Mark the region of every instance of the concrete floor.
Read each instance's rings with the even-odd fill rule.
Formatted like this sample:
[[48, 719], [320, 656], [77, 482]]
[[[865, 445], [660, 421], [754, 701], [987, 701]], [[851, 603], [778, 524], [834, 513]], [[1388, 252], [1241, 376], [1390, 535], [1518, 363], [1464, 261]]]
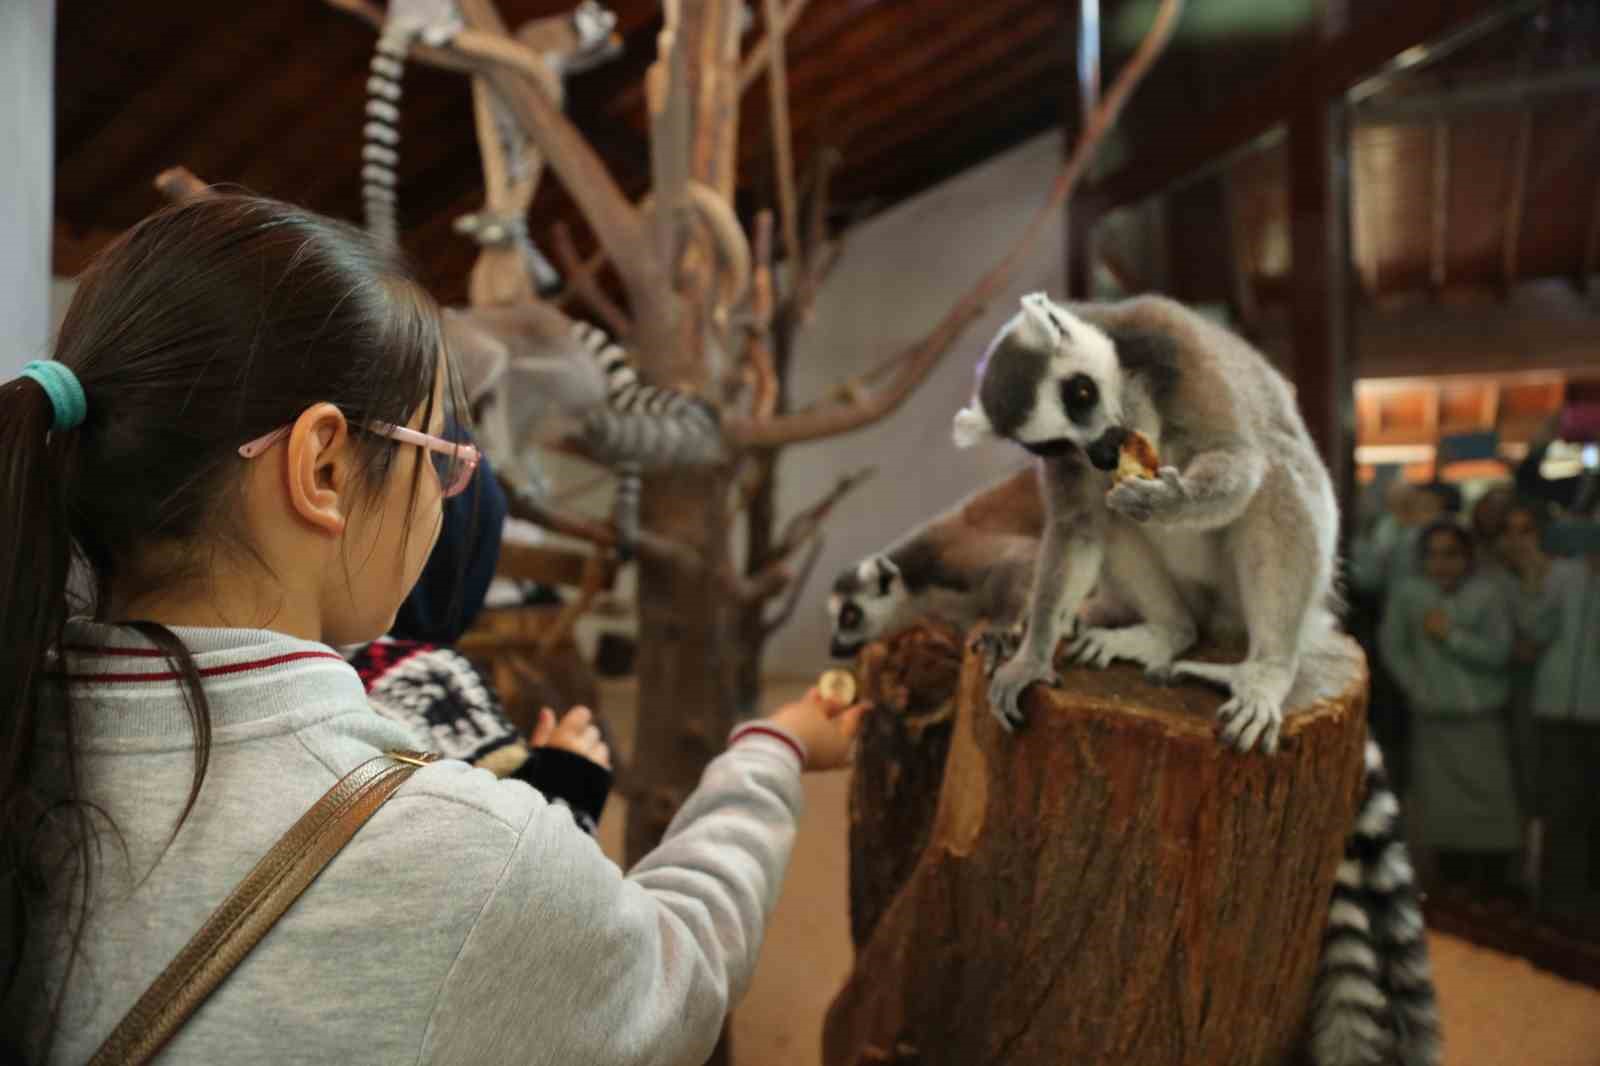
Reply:
[[[734, 1011], [734, 1049], [737, 1066], [819, 1066], [820, 1031], [825, 1010], [850, 970], [852, 954], [847, 925], [847, 772], [806, 775], [806, 809], [789, 874], [770, 926], [751, 989]], [[1600, 991], [1535, 970], [1523, 960], [1481, 948], [1453, 937], [1434, 933], [1431, 940], [1446, 1041], [1445, 1066], [1600, 1066]], [[631, 681], [604, 683], [601, 700], [620, 748], [632, 756], [635, 685]], [[599, 829], [606, 854], [620, 861], [625, 804], [613, 799]], [[809, 681], [770, 682], [764, 703], [769, 710], [802, 692]]]

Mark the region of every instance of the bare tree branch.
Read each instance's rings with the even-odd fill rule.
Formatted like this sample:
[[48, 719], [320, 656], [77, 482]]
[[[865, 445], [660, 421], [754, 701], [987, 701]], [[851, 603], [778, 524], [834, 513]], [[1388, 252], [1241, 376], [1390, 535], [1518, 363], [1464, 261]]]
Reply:
[[839, 478], [834, 487], [820, 500], [791, 518], [773, 549], [770, 557], [778, 561], [786, 558], [817, 533], [835, 506], [847, 495], [876, 474], [878, 468], [871, 466], [854, 471]]
[[602, 257], [598, 256], [590, 263], [583, 262], [577, 251], [570, 229], [565, 222], [556, 222], [552, 228], [553, 249], [569, 290], [605, 321], [615, 339], [622, 340], [632, 333], [633, 325], [624, 311], [605, 293], [596, 276]]
[[780, 386], [776, 372], [770, 336], [774, 308], [773, 243], [773, 217], [770, 211], [762, 211], [756, 218], [753, 282], [749, 329], [746, 352], [747, 366], [753, 377], [751, 411], [756, 418], [770, 417], [776, 409]]
[[837, 260], [841, 245], [839, 241], [828, 241], [827, 216], [832, 177], [842, 161], [842, 156], [836, 149], [829, 147], [818, 152], [811, 171], [805, 253], [803, 269], [793, 276], [789, 314], [796, 327], [801, 327], [809, 322], [817, 293]]
[[692, 102], [689, 94], [686, 51], [679, 41], [678, 3], [663, 4], [663, 26], [658, 36], [658, 57], [646, 73], [646, 94], [650, 123], [650, 142], [654, 214], [652, 218], [657, 254], [663, 264], [676, 264], [688, 223]]
[[1049, 197], [1012, 249], [945, 316], [929, 335], [902, 352], [900, 370], [887, 385], [849, 400], [767, 419], [731, 418], [724, 423], [725, 435], [732, 444], [747, 447], [769, 447], [822, 439], [854, 431], [880, 419], [897, 409], [930, 372], [959, 336], [1003, 290], [1044, 232], [1053, 232], [1049, 219], [1064, 205], [1105, 134], [1116, 121], [1128, 97], [1164, 48], [1183, 5], [1181, 0], [1163, 0], [1152, 25], [1138, 49], [1089, 118], [1084, 131], [1056, 179]]
[[[498, 472], [497, 477], [506, 494], [509, 514], [539, 526], [549, 531], [614, 550], [618, 544], [618, 534], [611, 525], [551, 507]], [[689, 573], [701, 572], [707, 569], [699, 554], [689, 547], [641, 529], [636, 540], [640, 554], [680, 568]]]
[[769, 54], [769, 98], [778, 195], [786, 257], [792, 271], [801, 272], [806, 250], [800, 243], [799, 226], [787, 85], [784, 36], [786, 32], [779, 0], [765, 0], [766, 42]]
[[767, 638], [788, 622], [793, 615], [818, 561], [825, 543], [825, 537], [819, 533], [812, 541], [812, 546], [799, 571], [789, 583], [787, 594], [777, 613], [770, 619], [763, 621], [762, 626], [763, 639]]
[[[741, 93], [748, 89], [760, 76], [770, 57], [773, 28], [769, 19], [767, 36], [752, 49], [741, 65], [739, 88]], [[810, 0], [792, 0], [781, 18], [781, 33], [787, 33], [797, 21]]]

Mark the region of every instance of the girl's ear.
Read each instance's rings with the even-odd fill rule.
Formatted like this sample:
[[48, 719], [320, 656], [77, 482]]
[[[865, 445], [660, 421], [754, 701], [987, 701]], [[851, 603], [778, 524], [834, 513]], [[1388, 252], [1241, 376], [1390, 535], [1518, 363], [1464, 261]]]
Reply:
[[354, 455], [350, 446], [349, 428], [343, 413], [332, 403], [319, 403], [305, 410], [294, 424], [288, 439], [286, 454], [288, 496], [295, 513], [313, 527], [332, 536], [339, 536], [344, 532], [350, 511]]

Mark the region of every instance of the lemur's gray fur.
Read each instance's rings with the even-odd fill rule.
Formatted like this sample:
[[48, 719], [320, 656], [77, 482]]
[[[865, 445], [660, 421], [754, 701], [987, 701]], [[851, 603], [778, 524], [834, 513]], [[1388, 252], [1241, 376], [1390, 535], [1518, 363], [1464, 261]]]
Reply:
[[940, 621], [964, 633], [982, 619], [1004, 626], [1016, 620], [1025, 606], [1039, 544], [1037, 538], [1003, 534], [988, 534], [962, 540], [937, 519], [901, 541], [839, 572], [827, 604], [832, 624], [829, 652], [836, 658], [853, 657], [866, 643], [925, 621]]
[[[894, 543], [839, 572], [827, 602], [831, 625], [830, 652], [836, 659], [854, 656], [865, 644], [926, 621], [942, 622], [965, 633], [982, 620], [993, 622], [983, 646], [987, 655], [1008, 654], [1015, 650], [1016, 630], [1027, 604], [1044, 518], [1036, 475], [1024, 468], [973, 494], [897, 539]], [[1114, 605], [1097, 603], [1084, 607], [1094, 611], [1095, 624], [1111, 624], [1117, 617]]]
[[[1331, 610], [1338, 508], [1330, 480], [1296, 408], [1292, 387], [1257, 351], [1233, 333], [1168, 298], [1146, 296], [1112, 304], [1060, 304], [1033, 293], [990, 345], [980, 364], [974, 402], [955, 417], [956, 443], [966, 447], [989, 434], [1012, 440], [1037, 455], [1048, 515], [1022, 649], [991, 678], [990, 705], [1009, 730], [1023, 721], [1019, 698], [1030, 684], [1057, 680], [1052, 663], [1056, 642], [1069, 631], [1079, 605], [1098, 580], [1143, 620], [1126, 628], [1087, 627], [1069, 649], [1081, 661], [1102, 666], [1118, 658], [1139, 663], [1154, 676], [1188, 675], [1227, 687], [1232, 694], [1218, 712], [1222, 740], [1238, 749], [1275, 751], [1287, 697], [1304, 647], [1336, 626]], [[1249, 640], [1246, 657], [1235, 665], [1179, 660], [1196, 640], [1203, 620], [1218, 631], [1242, 630]], [[1162, 458], [1156, 479], [1130, 478], [1111, 489], [1109, 476], [1128, 431], [1144, 433]]]

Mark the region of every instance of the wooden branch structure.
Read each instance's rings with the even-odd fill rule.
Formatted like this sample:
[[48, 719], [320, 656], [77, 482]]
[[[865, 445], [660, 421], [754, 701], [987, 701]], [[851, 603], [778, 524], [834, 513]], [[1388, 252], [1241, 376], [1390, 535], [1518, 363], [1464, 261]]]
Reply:
[[926, 379], [945, 352], [1007, 286], [1042, 234], [1050, 230], [1049, 221], [1063, 208], [1106, 133], [1111, 129], [1130, 95], [1166, 46], [1183, 6], [1182, 0], [1162, 0], [1151, 29], [1090, 117], [1082, 135], [1059, 173], [1045, 203], [1023, 229], [1023, 234], [1006, 256], [983, 276], [976, 287], [952, 307], [928, 335], [898, 355], [899, 370], [888, 384], [873, 390], [841, 388], [848, 400], [765, 420], [729, 419], [725, 426], [729, 440], [744, 447], [769, 447], [827, 438], [860, 429], [890, 414]]
[[1301, 672], [1279, 754], [1237, 756], [1218, 745], [1212, 723], [1222, 696], [1198, 685], [1152, 686], [1133, 668], [1065, 669], [1061, 689], [1029, 691], [1030, 724], [1019, 734], [1005, 734], [987, 709], [981, 655], [946, 630], [914, 630], [864, 650], [860, 666], [867, 697], [880, 707], [864, 727], [851, 796], [851, 901], [856, 967], [827, 1014], [823, 1057], [825, 1066], [1108, 1063], [1148, 1066], [1278, 1066], [1298, 1060], [1334, 877], [1355, 812], [1363, 765], [1366, 670], [1358, 648], [1346, 640]]

